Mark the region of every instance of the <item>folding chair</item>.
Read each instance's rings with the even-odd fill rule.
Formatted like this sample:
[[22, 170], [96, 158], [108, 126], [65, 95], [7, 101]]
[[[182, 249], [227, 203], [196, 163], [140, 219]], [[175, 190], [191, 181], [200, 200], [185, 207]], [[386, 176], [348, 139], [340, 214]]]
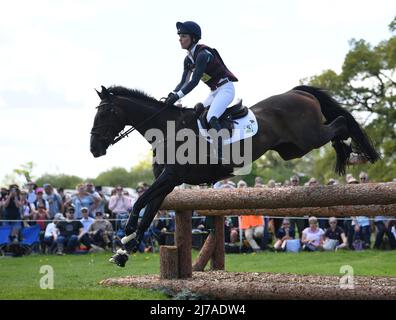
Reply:
[[22, 241], [19, 243], [26, 249], [26, 253], [29, 254], [33, 251], [34, 248], [38, 248], [39, 242], [40, 230], [40, 226], [38, 225], [34, 225], [34, 226], [22, 228], [21, 231]]
[[10, 242], [10, 238], [11, 230], [12, 230], [11, 226], [0, 226], [0, 254], [3, 255], [4, 255], [4, 250]]

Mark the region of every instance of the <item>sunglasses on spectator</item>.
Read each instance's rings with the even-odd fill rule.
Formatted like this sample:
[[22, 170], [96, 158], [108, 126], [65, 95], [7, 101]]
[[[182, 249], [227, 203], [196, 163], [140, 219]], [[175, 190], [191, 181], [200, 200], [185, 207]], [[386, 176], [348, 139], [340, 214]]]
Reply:
[[328, 223], [332, 224], [336, 224], [338, 222], [334, 221], [332, 221]]

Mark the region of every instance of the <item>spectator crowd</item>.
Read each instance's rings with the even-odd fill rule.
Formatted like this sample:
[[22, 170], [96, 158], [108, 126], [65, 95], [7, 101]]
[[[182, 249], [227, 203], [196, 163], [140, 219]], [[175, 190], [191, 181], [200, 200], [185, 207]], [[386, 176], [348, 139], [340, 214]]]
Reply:
[[[68, 193], [62, 188], [57, 188], [47, 183], [39, 187], [31, 181], [21, 188], [16, 183], [6, 188], [1, 188], [0, 201], [0, 232], [7, 232], [8, 240], [0, 244], [2, 254], [13, 254], [14, 249], [24, 243], [22, 229], [37, 228], [37, 241], [30, 244], [29, 252], [63, 255], [67, 253], [99, 252], [104, 250], [115, 251], [120, 248], [126, 222], [136, 200], [150, 186], [140, 182], [132, 194], [119, 185], [114, 188], [110, 194], [105, 194], [101, 187], [96, 187], [90, 182], [78, 185], [73, 193]], [[255, 215], [227, 216], [225, 220], [225, 240], [226, 252], [259, 252], [263, 250], [297, 252], [301, 250], [310, 251], [385, 249], [396, 249], [396, 222], [395, 217], [376, 216], [372, 218], [362, 216], [338, 218], [334, 217], [313, 217], [308, 213], [303, 217], [276, 217]], [[153, 251], [155, 246], [172, 243], [175, 225], [173, 211], [159, 210], [139, 247], [140, 252]], [[300, 186], [300, 176], [294, 175], [282, 184], [270, 179], [266, 185], [259, 176], [255, 180], [254, 188], [291, 188]], [[213, 224], [210, 217], [199, 216], [195, 211], [193, 217], [193, 234], [207, 235]], [[219, 189], [230, 188], [249, 188], [248, 184], [241, 179], [237, 184], [227, 179], [219, 182], [210, 187]], [[347, 174], [345, 184], [369, 183], [368, 174], [361, 172], [358, 180]], [[313, 188], [320, 185], [315, 178], [310, 178], [306, 185]], [[326, 184], [333, 185], [340, 183], [331, 178]], [[195, 186], [191, 188], [210, 188], [207, 186]], [[143, 217], [144, 208], [138, 216]]]

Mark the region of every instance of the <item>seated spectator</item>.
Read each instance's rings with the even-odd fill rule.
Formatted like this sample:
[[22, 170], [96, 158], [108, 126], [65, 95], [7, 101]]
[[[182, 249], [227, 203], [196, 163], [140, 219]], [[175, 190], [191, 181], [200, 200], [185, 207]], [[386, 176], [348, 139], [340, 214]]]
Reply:
[[81, 209], [81, 213], [82, 217], [80, 220], [81, 224], [82, 223], [84, 230], [85, 233], [87, 233], [89, 229], [89, 228], [94, 222], [96, 220], [89, 216], [89, 213], [88, 208], [84, 207], [82, 208]]
[[291, 240], [295, 238], [295, 233], [294, 229], [290, 227], [290, 223], [289, 219], [283, 219], [282, 226], [277, 230], [276, 235], [276, 241], [274, 245], [274, 249], [277, 251], [285, 251], [286, 245], [288, 240]]
[[325, 231], [324, 238], [324, 242], [323, 246], [324, 250], [333, 250], [337, 251], [339, 249], [347, 248], [348, 245], [347, 238], [342, 228], [340, 228], [337, 224], [337, 220], [334, 216], [329, 219], [329, 223], [330, 227]]
[[95, 245], [99, 246], [105, 249], [111, 249], [114, 231], [111, 223], [103, 218], [103, 213], [97, 210], [96, 214], [96, 218], [94, 222], [89, 226], [88, 232], [90, 237]]
[[301, 242], [303, 245], [303, 250], [308, 251], [314, 251], [321, 250], [322, 248], [324, 231], [320, 228], [318, 226], [318, 221], [316, 217], [313, 216], [308, 219], [309, 225], [309, 227], [304, 229], [302, 233], [302, 237]]
[[263, 216], [251, 215], [244, 215], [240, 217], [240, 224], [241, 228], [244, 233], [245, 237], [253, 251], [256, 252], [260, 252], [260, 247], [257, 243], [255, 239], [259, 239], [262, 241], [264, 234], [264, 221]]
[[72, 207], [67, 210], [66, 215], [66, 219], [58, 222], [57, 227], [59, 231], [59, 234], [56, 241], [58, 248], [57, 255], [63, 255], [65, 251], [69, 253], [73, 253], [80, 242], [85, 245], [90, 252], [103, 251], [103, 249], [93, 244], [89, 237], [87, 233], [84, 232], [84, 228], [81, 222], [77, 220], [73, 220], [75, 211]]
[[56, 243], [58, 235], [57, 223], [60, 221], [65, 220], [65, 219], [62, 213], [58, 213], [54, 215], [54, 220], [47, 225], [45, 231], [43, 240], [41, 244], [42, 249], [42, 253], [46, 254], [47, 253], [53, 253], [54, 250], [56, 246]]
[[370, 248], [371, 240], [370, 241], [371, 235], [370, 221], [368, 217], [364, 216], [358, 216], [356, 217], [352, 217], [352, 228], [353, 226], [352, 233], [352, 246], [355, 250], [368, 249]]

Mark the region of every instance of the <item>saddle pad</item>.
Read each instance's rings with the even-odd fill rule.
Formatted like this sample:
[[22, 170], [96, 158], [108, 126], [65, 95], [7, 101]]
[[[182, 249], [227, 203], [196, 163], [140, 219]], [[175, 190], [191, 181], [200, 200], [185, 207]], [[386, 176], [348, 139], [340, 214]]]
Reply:
[[[234, 128], [232, 136], [228, 139], [225, 139], [223, 143], [225, 145], [231, 144], [238, 141], [254, 136], [258, 131], [258, 125], [257, 120], [253, 112], [249, 110], [247, 115], [244, 117], [234, 121]], [[208, 133], [208, 131], [202, 127], [200, 120], [198, 118], [197, 122], [200, 134], [207, 139], [208, 143], [213, 143], [212, 139]]]

